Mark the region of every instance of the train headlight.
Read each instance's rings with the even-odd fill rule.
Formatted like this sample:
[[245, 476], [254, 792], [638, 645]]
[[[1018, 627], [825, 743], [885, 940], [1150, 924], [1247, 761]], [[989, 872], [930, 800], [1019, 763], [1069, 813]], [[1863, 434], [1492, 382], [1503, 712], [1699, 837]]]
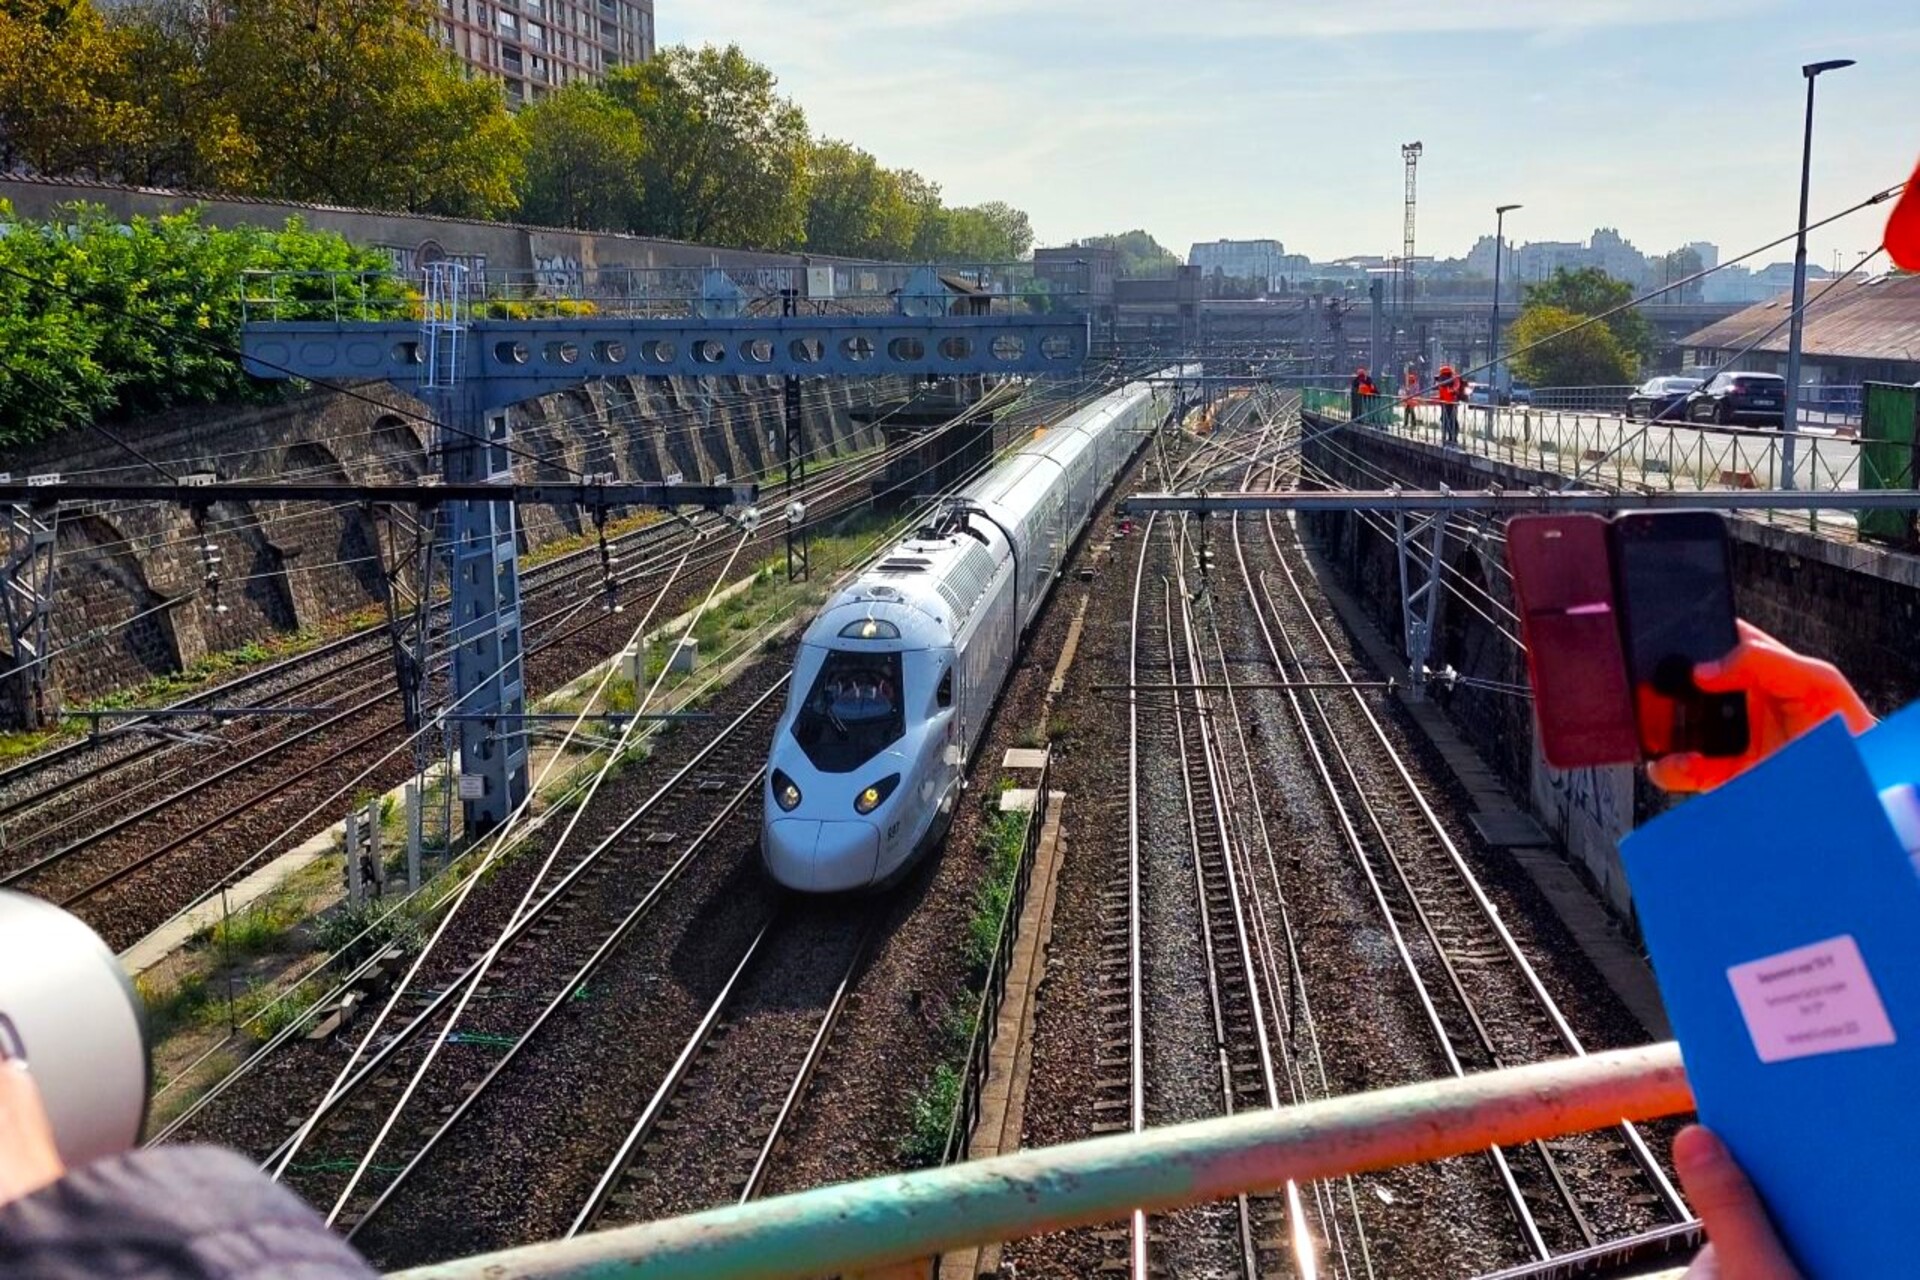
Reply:
[[772, 773], [771, 782], [774, 797], [776, 802], [783, 812], [792, 812], [802, 800], [802, 793], [792, 779], [782, 771], [776, 768]]
[[888, 776], [861, 791], [855, 799], [855, 811], [862, 815], [869, 815], [882, 804], [893, 792], [901, 782], [901, 775], [896, 773]]

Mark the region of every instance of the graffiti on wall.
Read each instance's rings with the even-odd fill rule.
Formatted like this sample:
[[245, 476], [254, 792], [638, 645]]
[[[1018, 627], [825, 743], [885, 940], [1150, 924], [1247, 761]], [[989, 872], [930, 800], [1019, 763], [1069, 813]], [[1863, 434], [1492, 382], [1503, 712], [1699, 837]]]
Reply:
[[580, 258], [570, 254], [536, 254], [533, 259], [535, 292], [541, 297], [577, 297], [583, 294], [583, 272]]
[[437, 240], [427, 239], [414, 246], [379, 244], [374, 246], [386, 255], [395, 274], [406, 276], [418, 276], [426, 266], [439, 262], [449, 261], [465, 265], [472, 273], [485, 274], [488, 262], [485, 254], [449, 254]]

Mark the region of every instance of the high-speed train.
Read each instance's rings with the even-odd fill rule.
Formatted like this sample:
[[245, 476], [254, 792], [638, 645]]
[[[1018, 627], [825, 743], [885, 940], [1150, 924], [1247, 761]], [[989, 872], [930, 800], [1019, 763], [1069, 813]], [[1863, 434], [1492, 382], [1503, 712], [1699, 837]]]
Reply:
[[1075, 540], [1131, 455], [1171, 408], [1173, 388], [1160, 381], [1132, 383], [1055, 424], [947, 503], [934, 520], [897, 545], [828, 602], [803, 635], [768, 762], [761, 849], [770, 876], [788, 888], [820, 894], [890, 884], [944, 836], [953, 818], [968, 761], [1016, 658], [1020, 639], [1033, 623]]

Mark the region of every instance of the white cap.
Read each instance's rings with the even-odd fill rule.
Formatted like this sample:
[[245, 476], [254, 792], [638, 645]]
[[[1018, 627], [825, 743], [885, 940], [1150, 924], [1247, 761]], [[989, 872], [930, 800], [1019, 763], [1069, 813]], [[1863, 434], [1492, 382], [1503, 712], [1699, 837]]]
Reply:
[[24, 1058], [43, 1098], [60, 1155], [69, 1167], [129, 1149], [139, 1141], [149, 1093], [149, 1063], [140, 1002], [114, 955], [83, 921], [41, 900], [0, 889], [0, 1057]]

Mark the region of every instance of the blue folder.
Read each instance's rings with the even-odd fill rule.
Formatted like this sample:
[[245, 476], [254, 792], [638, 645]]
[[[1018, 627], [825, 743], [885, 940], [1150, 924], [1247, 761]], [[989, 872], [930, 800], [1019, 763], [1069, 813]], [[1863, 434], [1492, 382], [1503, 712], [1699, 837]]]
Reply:
[[1879, 790], [1920, 779], [1920, 710], [1909, 710], [1856, 740], [1837, 717], [1714, 792], [1690, 800], [1624, 839], [1622, 855], [1665, 1004], [1677, 1034], [1702, 1120], [1723, 1138], [1759, 1189], [1791, 1250], [1809, 1275], [1819, 1280], [1920, 1275], [1920, 946], [1920, 878], [1880, 805]]

